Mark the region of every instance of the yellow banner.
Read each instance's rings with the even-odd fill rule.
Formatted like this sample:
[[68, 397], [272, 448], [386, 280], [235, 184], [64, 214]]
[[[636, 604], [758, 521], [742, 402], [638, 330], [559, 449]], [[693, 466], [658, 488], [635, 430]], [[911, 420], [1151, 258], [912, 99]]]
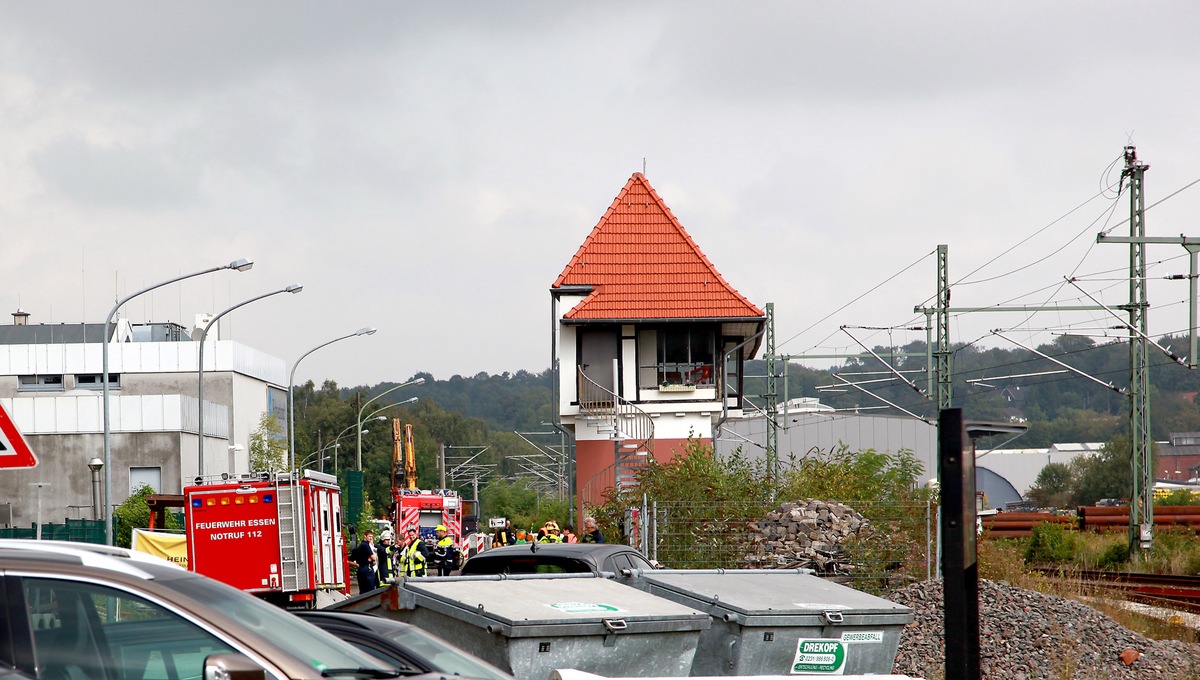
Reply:
[[132, 539], [132, 549], [138, 551], [153, 555], [173, 562], [186, 569], [188, 567], [186, 535], [181, 534], [134, 529]]

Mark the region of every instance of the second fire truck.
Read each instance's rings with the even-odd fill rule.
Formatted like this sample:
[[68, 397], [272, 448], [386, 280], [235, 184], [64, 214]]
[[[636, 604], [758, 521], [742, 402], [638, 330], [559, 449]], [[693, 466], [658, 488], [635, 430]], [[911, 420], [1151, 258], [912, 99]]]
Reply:
[[394, 447], [392, 485], [393, 503], [391, 509], [391, 517], [398, 535], [402, 535], [412, 526], [418, 527], [422, 539], [435, 539], [435, 528], [439, 525], [445, 525], [456, 545], [462, 546], [463, 528], [463, 500], [456, 491], [448, 489], [421, 490], [417, 487], [415, 451], [411, 424], [401, 425], [398, 419], [393, 419]]

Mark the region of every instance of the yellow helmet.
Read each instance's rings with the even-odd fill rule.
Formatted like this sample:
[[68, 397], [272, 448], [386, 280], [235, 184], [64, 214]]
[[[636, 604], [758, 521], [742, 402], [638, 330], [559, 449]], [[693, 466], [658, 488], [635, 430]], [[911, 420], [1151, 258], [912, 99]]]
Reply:
[[437, 531], [448, 532], [448, 528], [444, 525], [437, 525], [435, 528], [435, 532]]
[[559, 531], [559, 527], [555, 521], [551, 520], [546, 522], [542, 528], [547, 531]]

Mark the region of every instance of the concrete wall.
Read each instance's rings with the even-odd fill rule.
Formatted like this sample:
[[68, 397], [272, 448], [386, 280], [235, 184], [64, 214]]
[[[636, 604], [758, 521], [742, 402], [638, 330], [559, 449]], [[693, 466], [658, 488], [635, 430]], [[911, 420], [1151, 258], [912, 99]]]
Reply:
[[[38, 489], [34, 483], [49, 483], [41, 489], [41, 509], [43, 522], [61, 522], [67, 518], [91, 518], [92, 486], [88, 461], [94, 457], [103, 457], [103, 434], [45, 435], [30, 435], [25, 437], [40, 461], [37, 468], [4, 470], [0, 477], [0, 503], [12, 503], [14, 526], [28, 526], [36, 520]], [[110, 469], [113, 506], [118, 505], [129, 497], [129, 467], [160, 467], [164, 488], [156, 490], [163, 493], [181, 493], [183, 473], [181, 469], [181, 442], [185, 437], [178, 432], [115, 433], [110, 440], [113, 464]], [[195, 436], [186, 436], [191, 441], [189, 450], [195, 451]]]

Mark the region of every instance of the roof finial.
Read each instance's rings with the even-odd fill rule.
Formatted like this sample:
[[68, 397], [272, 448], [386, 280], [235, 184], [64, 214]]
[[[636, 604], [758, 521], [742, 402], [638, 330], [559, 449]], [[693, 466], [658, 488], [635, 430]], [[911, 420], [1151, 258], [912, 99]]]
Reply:
[[642, 174], [645, 175], [646, 173], [646, 157], [643, 157], [643, 169]]

